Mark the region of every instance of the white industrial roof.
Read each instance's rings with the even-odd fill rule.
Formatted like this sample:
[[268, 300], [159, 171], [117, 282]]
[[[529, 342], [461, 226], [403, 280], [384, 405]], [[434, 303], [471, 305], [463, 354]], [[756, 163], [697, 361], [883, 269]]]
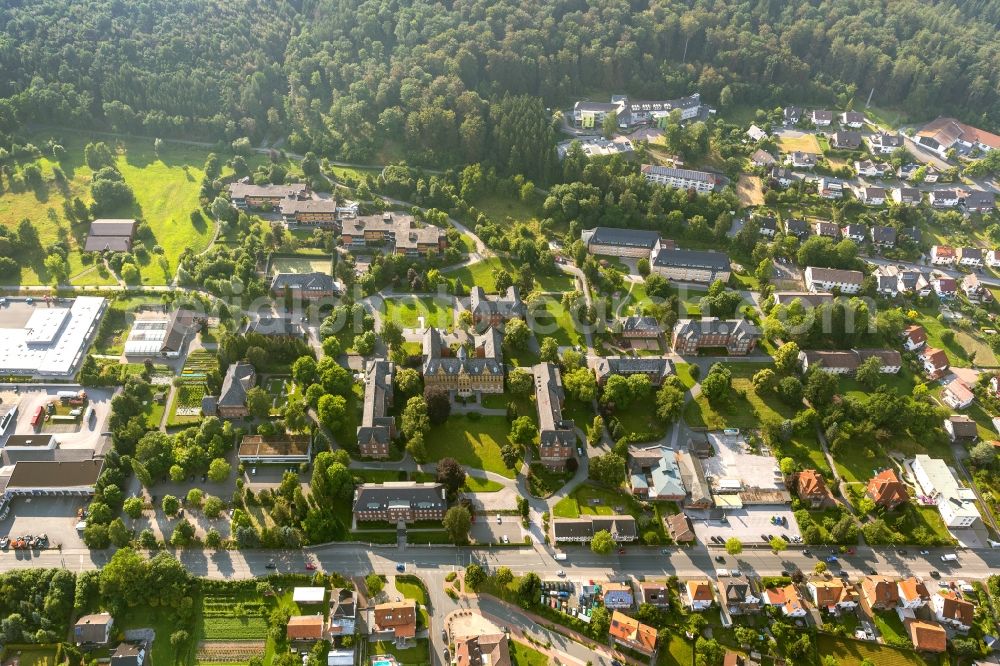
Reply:
[[140, 356], [157, 354], [161, 351], [169, 323], [169, 319], [165, 318], [140, 320], [135, 322], [124, 345], [124, 353], [127, 357], [131, 355]]
[[[66, 376], [73, 374], [94, 331], [105, 303], [104, 297], [76, 297], [67, 313], [66, 308], [37, 309], [31, 316], [23, 328], [7, 329], [0, 328], [0, 372], [15, 374], [28, 374]], [[54, 324], [57, 329], [53, 335], [50, 330]]]
[[296, 603], [322, 603], [324, 600], [325, 589], [321, 587], [295, 587], [293, 591], [293, 601]]

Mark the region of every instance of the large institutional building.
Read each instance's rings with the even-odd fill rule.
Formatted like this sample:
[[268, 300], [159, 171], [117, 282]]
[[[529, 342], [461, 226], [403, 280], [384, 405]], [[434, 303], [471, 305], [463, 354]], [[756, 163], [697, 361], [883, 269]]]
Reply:
[[502, 353], [502, 339], [498, 331], [491, 327], [484, 334], [474, 336], [474, 351], [470, 354], [463, 345], [455, 352], [446, 344], [439, 329], [429, 328], [424, 332], [423, 347], [423, 376], [426, 389], [441, 389], [467, 395], [477, 392], [492, 393], [502, 393], [504, 389], [504, 367]]

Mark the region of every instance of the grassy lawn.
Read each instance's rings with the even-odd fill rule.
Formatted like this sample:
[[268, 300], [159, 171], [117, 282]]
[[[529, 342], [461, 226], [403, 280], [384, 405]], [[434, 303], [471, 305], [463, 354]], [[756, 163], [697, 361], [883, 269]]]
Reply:
[[427, 605], [427, 593], [425, 587], [420, 579], [414, 576], [397, 576], [395, 580], [395, 587], [404, 598], [414, 600], [422, 606]]
[[533, 462], [530, 467], [530, 471], [527, 481], [529, 492], [538, 497], [548, 497], [564, 485], [573, 475], [567, 471], [559, 472], [551, 471], [539, 462]]
[[[510, 259], [494, 256], [484, 260], [443, 274], [452, 279], [461, 279], [467, 289], [473, 286], [480, 286], [488, 293], [497, 293], [493, 270], [502, 269], [513, 275], [520, 267]], [[563, 292], [575, 289], [573, 278], [563, 273], [550, 274], [535, 274], [536, 288], [542, 291], [555, 292]]]
[[21, 666], [56, 666], [56, 646], [28, 644], [18, 644], [16, 645], [7, 645], [5, 651], [5, 657], [10, 658], [15, 656]]
[[484, 479], [467, 475], [462, 488], [463, 492], [497, 492], [503, 489], [503, 484], [488, 479]]
[[694, 651], [693, 644], [682, 635], [671, 633], [669, 640], [665, 646], [660, 643], [657, 661], [657, 666], [689, 666], [693, 663], [694, 657]]
[[910, 638], [907, 632], [895, 611], [874, 611], [873, 616], [874, 622], [880, 634], [887, 639], [904, 640]]
[[508, 217], [516, 221], [527, 222], [535, 217], [535, 213], [529, 204], [522, 201], [518, 198], [493, 194], [481, 198], [474, 202], [474, 206], [496, 222], [501, 223]]
[[545, 298], [544, 301], [537, 301], [529, 308], [528, 323], [538, 339], [554, 338], [560, 347], [582, 344], [583, 338], [573, 318], [561, 302], [555, 299]]
[[[951, 365], [959, 367], [967, 367], [971, 366], [970, 357], [974, 352], [976, 365], [994, 367], [1000, 365], [999, 361], [989, 345], [969, 331], [956, 327], [949, 326], [947, 319], [943, 322], [937, 320], [938, 312], [927, 308], [920, 308], [920, 316], [915, 323], [923, 326], [927, 332], [929, 346], [945, 350], [948, 354]], [[954, 331], [954, 338], [951, 344], [945, 344], [941, 338], [942, 333], [946, 330]]]
[[508, 645], [512, 666], [546, 666], [548, 663], [548, 657], [544, 654], [534, 649], [526, 644], [515, 641], [510, 641]]
[[385, 320], [395, 322], [404, 328], [419, 328], [419, 318], [423, 318], [424, 326], [432, 326], [449, 330], [453, 329], [454, 319], [454, 307], [430, 297], [407, 296], [388, 299], [384, 300], [384, 312]]
[[911, 502], [893, 512], [887, 514], [887, 522], [898, 532], [907, 538], [907, 543], [916, 543], [913, 535], [916, 530], [922, 528], [926, 530], [936, 538], [941, 544], [950, 544], [954, 542], [944, 523], [938, 510], [933, 507], [920, 506]]
[[[910, 395], [914, 387], [919, 381], [908, 368], [904, 367], [896, 375], [880, 375], [879, 386], [886, 386], [893, 389], [900, 395]], [[852, 377], [842, 376], [839, 380], [839, 392], [844, 395], [858, 399], [862, 399], [872, 391]]]
[[425, 439], [429, 460], [439, 460], [445, 457], [452, 457], [462, 464], [470, 467], [494, 472], [510, 478], [515, 478], [515, 471], [506, 468], [500, 455], [500, 448], [509, 443], [509, 426], [504, 416], [483, 416], [476, 420], [472, 420], [466, 415], [453, 415], [443, 424], [432, 427]]
[[189, 648], [183, 653], [178, 653], [178, 649], [170, 644], [170, 635], [177, 630], [189, 630], [188, 625], [179, 624], [175, 621], [176, 615], [172, 613], [167, 613], [159, 608], [143, 607], [129, 608], [129, 613], [122, 618], [116, 618], [116, 627], [122, 630], [145, 628], [153, 628], [156, 637], [153, 643], [151, 654], [153, 663], [171, 666], [177, 664], [186, 664], [191, 663], [196, 641], [189, 641]]
[[779, 137], [777, 141], [779, 150], [784, 153], [789, 153], [797, 151], [820, 154], [821, 150], [819, 143], [814, 135], [810, 134], [805, 134], [801, 136], [794, 138], [786, 136]]
[[273, 257], [271, 264], [271, 274], [284, 273], [310, 273], [317, 272], [329, 274], [331, 269], [331, 259], [329, 255], [319, 256]]
[[866, 659], [880, 666], [924, 666], [925, 662], [915, 652], [901, 650], [874, 643], [837, 638], [826, 634], [820, 634], [816, 640], [818, 653], [822, 655], [833, 655], [841, 666], [860, 666], [861, 662]]
[[682, 363], [677, 363], [675, 366], [675, 370], [678, 377], [687, 389], [691, 389], [697, 383], [691, 373], [692, 366], [690, 364]]
[[626, 432], [639, 437], [634, 441], [641, 442], [648, 442], [657, 440], [664, 436], [667, 427], [656, 416], [650, 405], [653, 396], [651, 395], [649, 400], [635, 403], [624, 409], [617, 409], [614, 414]]
[[414, 646], [402, 649], [396, 647], [394, 643], [390, 641], [380, 641], [371, 646], [370, 652], [371, 656], [384, 655], [392, 655], [402, 666], [426, 666], [430, 664], [430, 655], [428, 639], [417, 639]]
[[853, 440], [840, 446], [835, 451], [831, 451], [838, 471], [846, 482], [866, 482], [879, 470], [890, 466], [891, 464], [887, 455], [877, 444], [867, 445], [862, 441]]
[[[577, 488], [571, 495], [559, 501], [553, 508], [553, 517], [570, 518], [577, 518], [583, 515], [612, 515], [618, 513], [629, 514], [639, 520], [644, 513], [649, 514], [636, 500], [625, 492], [599, 486], [589, 483], [585, 483]], [[663, 538], [662, 527], [653, 527]]]

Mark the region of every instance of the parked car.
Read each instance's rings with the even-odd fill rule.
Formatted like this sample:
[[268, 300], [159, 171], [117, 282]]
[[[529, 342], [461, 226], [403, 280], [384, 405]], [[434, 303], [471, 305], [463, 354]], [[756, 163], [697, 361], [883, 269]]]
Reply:
[[405, 570], [405, 565], [402, 563], [397, 563], [395, 566], [396, 571], [399, 572], [404, 572]]
[[273, 570], [277, 568], [277, 565], [273, 562], [268, 562], [265, 566], [266, 569]]

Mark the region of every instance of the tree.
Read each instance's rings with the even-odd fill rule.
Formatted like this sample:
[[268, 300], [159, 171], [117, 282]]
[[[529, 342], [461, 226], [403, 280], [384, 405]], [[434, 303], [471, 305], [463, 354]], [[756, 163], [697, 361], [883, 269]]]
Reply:
[[500, 453], [505, 466], [509, 469], [514, 469], [518, 460], [518, 450], [512, 445], [506, 444], [501, 447]]
[[776, 374], [771, 368], [764, 368], [754, 374], [751, 381], [754, 388], [758, 393], [762, 393], [772, 389], [776, 380]]
[[203, 500], [204, 494], [202, 490], [198, 488], [191, 488], [188, 492], [186, 498], [186, 503], [193, 508], [200, 508]]
[[603, 606], [598, 606], [591, 611], [591, 618], [590, 627], [591, 635], [602, 639], [607, 635], [610, 628], [611, 620], [611, 616], [607, 608]]
[[[514, 368], [507, 376], [508, 392], [513, 396], [523, 398], [528, 396], [532, 393], [534, 385], [532, 374], [520, 368]], [[568, 375], [564, 375], [563, 380], [565, 386]]]
[[591, 458], [589, 468], [589, 474], [590, 478], [614, 488], [618, 487], [625, 480], [625, 461], [623, 457], [613, 452]]
[[707, 376], [702, 380], [701, 385], [702, 392], [710, 402], [715, 403], [720, 401], [728, 395], [731, 385], [731, 376], [728, 370], [715, 371], [716, 367], [722, 367], [717, 364], [709, 371]]
[[832, 400], [838, 388], [838, 379], [834, 374], [815, 369], [810, 372], [806, 381], [804, 392], [804, 397], [815, 407], [823, 407], [829, 404]]
[[210, 528], [206, 533], [205, 542], [206, 547], [217, 550], [222, 547], [222, 540], [221, 535], [218, 530], [214, 528]]
[[256, 386], [247, 391], [246, 402], [247, 408], [251, 416], [258, 419], [267, 419], [270, 414], [272, 400], [268, 393], [261, 387]]
[[466, 471], [458, 461], [451, 457], [447, 457], [440, 460], [437, 465], [436, 481], [444, 486], [450, 496], [455, 496], [465, 482], [466, 478]]
[[656, 417], [661, 421], [665, 423], [673, 423], [679, 419], [684, 406], [684, 394], [681, 390], [669, 383], [664, 383], [657, 392], [656, 397]]
[[134, 519], [140, 518], [144, 507], [144, 501], [138, 497], [130, 497], [124, 501], [123, 509], [128, 516]]
[[373, 353], [377, 338], [373, 331], [367, 331], [354, 337], [353, 342], [353, 346], [356, 352], [362, 356], [368, 356]]
[[970, 459], [974, 466], [985, 469], [991, 468], [995, 465], [997, 458], [997, 453], [996, 449], [992, 443], [986, 441], [982, 441], [973, 446], [970, 451]]
[[423, 434], [418, 432], [408, 439], [406, 446], [406, 450], [414, 459], [419, 465], [427, 461], [427, 451], [425, 441]]
[[428, 417], [431, 425], [439, 425], [447, 421], [451, 408], [451, 401], [448, 392], [442, 389], [425, 389], [424, 398], [426, 404]]
[[526, 608], [536, 604], [541, 592], [541, 581], [536, 572], [529, 572], [522, 576], [518, 584], [517, 595], [521, 606]]
[[131, 532], [125, 525], [121, 518], [115, 518], [108, 526], [108, 534], [110, 542], [117, 547], [125, 547], [130, 541], [132, 536]]
[[401, 347], [404, 342], [403, 330], [399, 323], [391, 321], [385, 321], [382, 326], [381, 335], [384, 344], [391, 349], [396, 349]]
[[783, 475], [787, 477], [793, 475], [797, 471], [798, 467], [794, 459], [790, 457], [783, 457], [779, 462], [779, 466]]
[[861, 362], [855, 372], [855, 378], [863, 385], [870, 389], [874, 389], [880, 382], [881, 378], [881, 359], [876, 356], [872, 356]]
[[182, 519], [175, 527], [171, 535], [170, 540], [171, 545], [178, 547], [184, 547], [190, 544], [195, 534], [195, 527], [186, 519]]
[[468, 509], [463, 506], [452, 506], [446, 513], [443, 519], [442, 524], [452, 540], [457, 546], [468, 542], [469, 530], [471, 526], [471, 515]]
[[411, 438], [417, 434], [425, 435], [429, 430], [431, 426], [429, 417], [427, 411], [427, 404], [425, 400], [422, 396], [414, 396], [408, 400], [401, 416], [401, 431], [406, 437]]
[[162, 500], [161, 505], [163, 512], [168, 516], [176, 516], [180, 508], [180, 501], [175, 496], [169, 495], [165, 495]]
[[339, 431], [343, 427], [347, 414], [347, 408], [346, 399], [340, 395], [325, 394], [319, 400], [317, 408], [317, 414], [320, 421], [324, 427], [333, 432]]
[[814, 565], [814, 572], [821, 575], [827, 571], [828, 567], [826, 563], [827, 562], [819, 561]]
[[494, 576], [497, 583], [502, 586], [505, 586], [512, 582], [514, 578], [513, 573], [509, 567], [501, 566], [497, 570]]
[[220, 483], [226, 480], [229, 476], [232, 469], [230, 464], [224, 458], [216, 458], [211, 461], [208, 469], [207, 476], [208, 480], [214, 483]]
[[540, 346], [540, 359], [545, 362], [559, 363], [559, 353], [557, 341], [551, 337], [545, 337]]
[[593, 400], [597, 397], [597, 385], [595, 375], [589, 368], [582, 367], [563, 374], [563, 384], [566, 390], [570, 395], [583, 402], [589, 402]]
[[530, 444], [538, 434], [538, 430], [533, 419], [528, 416], [521, 416], [514, 420], [511, 426], [510, 437], [511, 441], [519, 444], [526, 445]]
[[523, 351], [526, 347], [531, 333], [524, 321], [520, 319], [513, 319], [505, 324], [504, 343], [511, 349], [517, 351]]
[[382, 577], [375, 573], [371, 573], [365, 579], [365, 583], [369, 596], [376, 597], [381, 593], [384, 588], [384, 581]]
[[225, 506], [221, 499], [217, 497], [209, 495], [204, 498], [203, 512], [206, 517], [211, 518], [216, 518], [220, 516]]
[[776, 554], [785, 550], [788, 546], [788, 542], [780, 536], [775, 536], [770, 539], [769, 545], [772, 550]]
[[736, 556], [743, 552], [743, 543], [736, 537], [731, 537], [726, 540], [725, 545], [726, 550], [729, 555]]
[[315, 360], [309, 356], [302, 356], [295, 360], [291, 368], [293, 380], [302, 387], [306, 387], [315, 382], [317, 377], [316, 371], [317, 367]]
[[483, 568], [479, 565], [471, 562], [465, 569], [464, 580], [466, 587], [474, 591], [478, 589], [487, 579], [487, 575]]
[[600, 530], [593, 535], [591, 542], [591, 549], [594, 553], [604, 555], [610, 554], [614, 548], [615, 544], [612, 536], [608, 530]]
[[408, 397], [415, 395], [420, 391], [422, 380], [420, 373], [416, 369], [410, 368], [404, 368], [397, 371], [395, 377], [396, 386], [401, 395]]
[[794, 342], [786, 342], [777, 349], [774, 354], [774, 362], [776, 370], [779, 374], [786, 375], [795, 371], [798, 366], [798, 358], [800, 351], [799, 346]]
[[604, 404], [612, 404], [619, 408], [627, 408], [632, 399], [632, 392], [628, 382], [627, 378], [621, 375], [613, 374], [607, 378], [604, 384], [601, 399]]

